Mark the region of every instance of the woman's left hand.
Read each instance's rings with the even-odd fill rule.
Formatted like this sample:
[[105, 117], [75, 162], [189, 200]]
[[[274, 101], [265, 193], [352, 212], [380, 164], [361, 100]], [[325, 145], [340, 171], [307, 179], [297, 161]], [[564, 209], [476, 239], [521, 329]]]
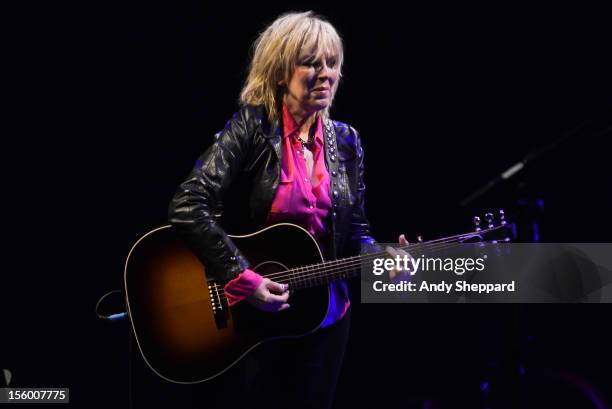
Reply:
[[[398, 269], [397, 267], [389, 271], [389, 276], [390, 280], [397, 282], [404, 280], [411, 280], [410, 267], [412, 266], [412, 262], [409, 261], [409, 269]], [[400, 248], [394, 248], [389, 246], [384, 250], [395, 260], [398, 254], [402, 260], [407, 256], [408, 260], [412, 260], [412, 256], [406, 251]], [[404, 234], [401, 234], [398, 239], [400, 247], [404, 247], [408, 246], [409, 242], [405, 238]]]

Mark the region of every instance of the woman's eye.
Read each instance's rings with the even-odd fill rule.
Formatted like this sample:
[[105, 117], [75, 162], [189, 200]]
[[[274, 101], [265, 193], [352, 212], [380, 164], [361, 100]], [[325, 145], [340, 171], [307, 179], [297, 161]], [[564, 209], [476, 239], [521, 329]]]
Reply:
[[[323, 65], [321, 61], [319, 60], [312, 59], [302, 60], [301, 65], [311, 67], [318, 69]], [[327, 67], [331, 68], [335, 68], [337, 61], [336, 59], [331, 59], [326, 61], [326, 63]]]

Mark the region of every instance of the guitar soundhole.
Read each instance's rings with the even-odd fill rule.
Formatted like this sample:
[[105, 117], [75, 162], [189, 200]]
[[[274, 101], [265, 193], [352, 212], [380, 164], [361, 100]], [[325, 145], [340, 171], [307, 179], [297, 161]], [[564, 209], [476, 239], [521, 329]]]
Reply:
[[[236, 331], [243, 334], [250, 333], [265, 334], [269, 337], [273, 336], [296, 335], [303, 334], [315, 328], [321, 321], [325, 314], [327, 303], [327, 288], [323, 286], [318, 288], [298, 291], [291, 291], [289, 299], [290, 308], [281, 312], [264, 312], [257, 309], [248, 304], [240, 303], [231, 309]], [[267, 260], [256, 263], [252, 270], [265, 277], [275, 282], [284, 283], [289, 283], [288, 278], [282, 273], [291, 269], [286, 263], [274, 260]]]
[[[276, 261], [266, 261], [258, 264], [252, 269], [262, 276], [266, 276], [277, 272], [286, 271], [290, 269], [285, 265], [280, 262]], [[273, 281], [278, 281], [273, 277], [269, 278]]]

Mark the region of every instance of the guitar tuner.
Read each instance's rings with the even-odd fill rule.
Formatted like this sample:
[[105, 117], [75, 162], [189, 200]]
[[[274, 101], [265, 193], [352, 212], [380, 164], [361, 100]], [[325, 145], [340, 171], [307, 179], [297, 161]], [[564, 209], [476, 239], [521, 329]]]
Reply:
[[487, 222], [487, 226], [489, 229], [494, 227], [493, 220], [494, 222], [494, 217], [492, 213], [491, 214], [490, 212], [485, 214], [485, 219]]
[[499, 209], [499, 212], [500, 224], [503, 226], [507, 224], [507, 221], [505, 219], [505, 213], [503, 209]]
[[472, 219], [475, 226], [475, 230], [476, 232], [480, 232], [481, 230], [480, 224], [481, 220], [479, 216], [474, 216], [473, 219]]
[[417, 235], [417, 240], [419, 243], [423, 243], [424, 241], [421, 235], [419, 235], [418, 237]]

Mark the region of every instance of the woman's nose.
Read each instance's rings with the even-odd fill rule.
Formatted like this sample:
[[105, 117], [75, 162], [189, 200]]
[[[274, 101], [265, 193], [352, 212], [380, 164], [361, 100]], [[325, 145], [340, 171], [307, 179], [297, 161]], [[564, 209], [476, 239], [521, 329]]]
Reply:
[[327, 64], [324, 60], [321, 64], [318, 74], [319, 77], [322, 78], [329, 78], [331, 74], [332, 70]]

